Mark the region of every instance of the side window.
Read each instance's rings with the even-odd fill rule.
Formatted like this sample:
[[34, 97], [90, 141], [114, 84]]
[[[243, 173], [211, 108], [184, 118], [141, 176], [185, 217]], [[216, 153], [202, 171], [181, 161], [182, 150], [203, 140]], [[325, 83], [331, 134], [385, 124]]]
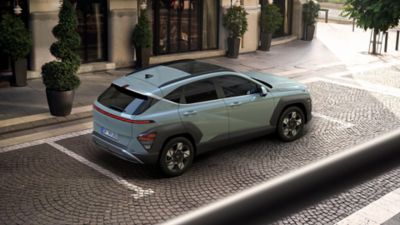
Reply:
[[217, 77], [215, 79], [216, 82], [223, 90], [225, 97], [231, 97], [247, 95], [253, 94], [258, 92], [259, 89], [257, 84], [251, 81], [237, 76], [231, 75], [227, 76], [223, 76]]
[[166, 99], [176, 103], [181, 103], [182, 88], [181, 87], [177, 89], [168, 94], [165, 98]]
[[203, 81], [199, 81], [186, 85], [184, 88], [184, 96], [187, 104], [188, 104], [207, 101], [218, 99], [218, 98], [214, 83], [210, 80], [201, 80]]

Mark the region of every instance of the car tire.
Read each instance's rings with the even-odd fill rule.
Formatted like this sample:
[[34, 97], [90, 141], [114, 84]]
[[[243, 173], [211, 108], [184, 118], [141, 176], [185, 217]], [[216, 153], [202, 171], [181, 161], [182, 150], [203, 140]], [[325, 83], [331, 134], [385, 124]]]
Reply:
[[159, 164], [161, 171], [165, 176], [169, 177], [173, 177], [181, 175], [190, 167], [193, 161], [194, 157], [194, 148], [192, 143], [187, 138], [183, 137], [177, 137], [170, 140], [164, 145], [160, 158]]
[[280, 139], [286, 142], [290, 142], [295, 140], [301, 137], [303, 134], [305, 123], [305, 118], [304, 113], [299, 107], [293, 106], [284, 110], [281, 115], [278, 122], [277, 127], [277, 133]]

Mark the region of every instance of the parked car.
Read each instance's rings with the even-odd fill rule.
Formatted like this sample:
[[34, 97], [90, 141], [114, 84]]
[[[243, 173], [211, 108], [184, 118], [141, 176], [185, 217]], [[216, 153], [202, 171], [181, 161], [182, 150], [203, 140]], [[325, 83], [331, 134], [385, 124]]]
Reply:
[[108, 89], [95, 100], [93, 116], [94, 124], [93, 139], [95, 143], [103, 149], [121, 158], [135, 163], [148, 164], [158, 164], [164, 174], [168, 176], [178, 176], [185, 172], [191, 165], [195, 156], [223, 145], [261, 136], [275, 131], [283, 141], [292, 141], [301, 137], [305, 126], [311, 119], [312, 102], [306, 86], [295, 81], [285, 78], [258, 72], [239, 73], [232, 70], [208, 63], [192, 60], [182, 60], [150, 67], [127, 75], [114, 81]]

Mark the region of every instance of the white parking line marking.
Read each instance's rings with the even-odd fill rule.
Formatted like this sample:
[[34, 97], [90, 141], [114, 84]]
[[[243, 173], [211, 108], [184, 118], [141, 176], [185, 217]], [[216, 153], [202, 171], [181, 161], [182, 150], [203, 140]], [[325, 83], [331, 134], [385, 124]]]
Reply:
[[340, 120], [341, 119], [338, 119], [328, 116], [318, 113], [313, 112], [312, 115], [315, 117], [321, 118], [332, 122], [340, 124], [343, 128], [349, 128], [355, 126], [354, 124]]
[[154, 191], [150, 189], [144, 189], [140, 187], [130, 183], [126, 180], [103, 168], [94, 163], [89, 161], [83, 157], [56, 143], [55, 142], [66, 139], [80, 136], [88, 134], [92, 132], [92, 129], [84, 130], [44, 139], [6, 147], [0, 148], [0, 153], [4, 153], [20, 149], [34, 146], [42, 144], [48, 144], [53, 147], [69, 156], [91, 168], [104, 175], [110, 178], [116, 182], [120, 184], [129, 190], [137, 192], [131, 196], [135, 199], [141, 198], [147, 195], [154, 193]]
[[60, 145], [54, 142], [50, 141], [46, 143], [48, 144], [60, 151], [80, 162], [106, 176], [130, 190], [134, 191], [137, 193], [132, 195], [134, 199], [137, 199], [145, 196], [154, 193], [154, 191], [150, 189], [145, 190], [140, 187], [137, 186], [130, 183], [124, 179], [105, 169], [79, 155]]
[[34, 146], [42, 144], [49, 142], [55, 142], [61, 140], [70, 138], [84, 135], [88, 134], [92, 132], [92, 129], [87, 129], [85, 130], [79, 131], [53, 137], [39, 140], [28, 142], [16, 145], [0, 148], [0, 153], [3, 153], [11, 151], [20, 149]]
[[337, 225], [366, 225], [364, 224], [373, 225], [379, 225], [387, 221], [400, 212], [400, 188], [386, 195], [374, 202], [365, 207], [353, 214], [349, 216], [337, 223]]

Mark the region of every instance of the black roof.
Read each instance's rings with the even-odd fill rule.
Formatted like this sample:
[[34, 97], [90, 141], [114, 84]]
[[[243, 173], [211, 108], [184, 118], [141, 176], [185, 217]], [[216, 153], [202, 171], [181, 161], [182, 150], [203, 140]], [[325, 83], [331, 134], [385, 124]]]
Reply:
[[185, 59], [187, 60], [179, 60], [166, 63], [162, 64], [161, 65], [173, 68], [184, 72], [189, 74], [188, 76], [184, 76], [167, 82], [161, 85], [160, 87], [162, 87], [176, 82], [190, 78], [194, 76], [198, 76], [216, 72], [230, 71], [233, 72], [233, 70], [220, 66], [213, 64], [198, 61], [190, 59]]
[[175, 61], [163, 64], [165, 66], [167, 66], [187, 73], [193, 75], [191, 76], [198, 75], [209, 73], [223, 71], [233, 71], [230, 69], [228, 69], [224, 67], [204, 62], [202, 62], [194, 60], [177, 60], [179, 61]]

